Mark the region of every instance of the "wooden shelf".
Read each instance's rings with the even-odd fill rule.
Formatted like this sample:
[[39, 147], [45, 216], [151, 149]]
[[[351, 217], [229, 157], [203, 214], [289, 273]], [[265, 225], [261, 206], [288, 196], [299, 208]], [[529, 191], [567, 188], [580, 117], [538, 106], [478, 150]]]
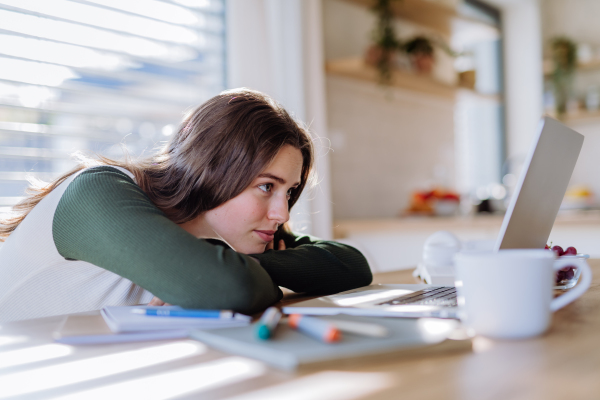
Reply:
[[463, 87], [458, 87], [457, 89], [457, 93], [465, 94], [469, 96], [474, 97], [480, 100], [489, 101], [487, 102], [492, 101], [498, 103], [502, 102], [502, 98], [500, 95], [496, 94], [489, 94], [477, 92], [476, 90], [471, 89]]
[[600, 68], [600, 60], [594, 60], [584, 63], [579, 63], [577, 67], [578, 70], [599, 70]]
[[[456, 10], [439, 2], [423, 0], [400, 0], [391, 2], [393, 12], [396, 17], [408, 20], [433, 29], [445, 35], [451, 35], [452, 19], [457, 17]], [[375, 0], [345, 0], [348, 2], [356, 4], [370, 9], [375, 4]]]
[[[600, 60], [594, 60], [589, 62], [581, 63], [577, 63], [576, 71], [587, 71], [600, 70]], [[551, 75], [554, 69], [554, 65], [552, 60], [547, 59], [543, 61], [543, 65], [544, 75], [547, 77]]]
[[[391, 86], [408, 90], [415, 91], [451, 99], [455, 99], [457, 93], [462, 93], [476, 97], [482, 100], [500, 102], [502, 98], [498, 95], [492, 94], [484, 94], [468, 88], [459, 86], [451, 85], [437, 81], [428, 76], [419, 75], [412, 72], [400, 70], [393, 70], [392, 75]], [[351, 58], [349, 59], [331, 60], [326, 63], [326, 71], [328, 74], [346, 77], [375, 83], [379, 83], [379, 73], [376, 68], [368, 65], [361, 59], [357, 58]]]
[[[454, 99], [457, 87], [436, 81], [429, 77], [420, 75], [406, 71], [394, 70], [392, 74], [391, 86], [425, 93], [451, 99]], [[379, 73], [376, 68], [366, 65], [362, 59], [344, 59], [331, 61], [326, 63], [326, 71], [330, 74], [352, 78], [375, 83], [379, 82]]]
[[576, 113], [568, 114], [561, 118], [561, 121], [566, 124], [585, 123], [600, 123], [600, 111], [592, 112], [585, 110], [581, 110]]
[[[480, 231], [497, 232], [502, 224], [503, 215], [480, 215], [445, 217], [418, 217], [396, 218], [366, 219], [358, 219], [336, 220], [333, 225], [335, 239], [354, 237], [367, 234], [418, 234], [424, 232], [433, 232], [441, 230], [456, 231], [464, 231], [469, 230]], [[555, 226], [562, 228], [575, 228], [595, 227], [600, 225], [600, 210], [561, 210], [556, 218]]]

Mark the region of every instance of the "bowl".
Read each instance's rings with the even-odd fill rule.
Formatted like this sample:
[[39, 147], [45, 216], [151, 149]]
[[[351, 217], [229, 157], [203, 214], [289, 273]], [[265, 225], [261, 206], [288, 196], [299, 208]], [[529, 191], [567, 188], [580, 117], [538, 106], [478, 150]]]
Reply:
[[[575, 286], [581, 274], [581, 270], [575, 266], [575, 263], [572, 268], [573, 268], [573, 273], [572, 277], [569, 277], [570, 274], [566, 274], [562, 274], [562, 280], [561, 277], [560, 270], [556, 272], [555, 277], [555, 284], [554, 289], [565, 290], [569, 289]], [[562, 260], [569, 259], [588, 259], [590, 256], [587, 254], [581, 254], [581, 253], [574, 256], [562, 256], [558, 258]], [[567, 267], [562, 269], [564, 270], [569, 267]], [[565, 278], [566, 275], [569, 278]]]

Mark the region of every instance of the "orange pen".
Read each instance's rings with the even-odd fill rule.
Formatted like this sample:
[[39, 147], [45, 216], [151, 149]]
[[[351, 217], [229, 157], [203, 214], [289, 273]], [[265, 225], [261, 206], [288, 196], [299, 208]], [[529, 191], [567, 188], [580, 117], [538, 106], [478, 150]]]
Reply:
[[338, 342], [342, 337], [341, 333], [333, 324], [316, 318], [297, 314], [291, 314], [288, 319], [289, 326], [309, 336], [326, 343]]

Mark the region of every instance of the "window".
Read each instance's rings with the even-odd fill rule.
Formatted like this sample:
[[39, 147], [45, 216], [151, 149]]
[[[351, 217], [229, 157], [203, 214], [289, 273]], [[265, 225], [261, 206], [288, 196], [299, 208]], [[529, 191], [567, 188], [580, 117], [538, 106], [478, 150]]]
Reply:
[[462, 54], [456, 60], [456, 67], [459, 72], [472, 74], [473, 86], [472, 91], [458, 91], [455, 112], [456, 138], [455, 140], [459, 190], [470, 195], [474, 204], [478, 204], [485, 200], [503, 200], [507, 194], [505, 189], [501, 184], [505, 136], [502, 67], [503, 63], [501, 38], [502, 37], [500, 13], [495, 9], [477, 0], [466, 0], [459, 8], [459, 13], [463, 18], [455, 23], [455, 33], [452, 46]]
[[28, 184], [27, 175], [49, 181], [77, 164], [71, 155], [78, 150], [87, 150], [110, 157], [122, 158], [124, 146], [130, 156], [142, 155], [149, 152], [174, 131], [185, 112], [225, 89], [225, 35], [224, 0], [0, 0], [0, 146], [0, 212], [6, 212], [21, 199]]

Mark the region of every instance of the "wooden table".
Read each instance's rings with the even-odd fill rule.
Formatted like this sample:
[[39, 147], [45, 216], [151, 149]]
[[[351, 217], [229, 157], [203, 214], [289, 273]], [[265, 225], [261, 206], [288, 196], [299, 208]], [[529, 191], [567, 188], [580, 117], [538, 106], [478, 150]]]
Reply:
[[[63, 318], [55, 317], [4, 324], [0, 327], [0, 398], [5, 398], [9, 393], [22, 395], [13, 398], [49, 398], [66, 395], [78, 400], [89, 398], [137, 398], [218, 399], [222, 398], [298, 400], [321, 399], [499, 399], [600, 399], [600, 260], [590, 260], [595, 277], [589, 291], [575, 302], [555, 313], [551, 329], [544, 335], [534, 339], [515, 341], [496, 341], [478, 337], [474, 339], [474, 351], [416, 357], [387, 357], [375, 360], [342, 362], [323, 367], [313, 367], [297, 373], [287, 373], [275, 370], [255, 361], [214, 351], [195, 341], [187, 340], [75, 347], [53, 344], [50, 335]], [[415, 283], [408, 270], [376, 275], [375, 283]], [[286, 303], [298, 300], [301, 296], [293, 295], [286, 297]], [[38, 360], [43, 355], [49, 359]]]

